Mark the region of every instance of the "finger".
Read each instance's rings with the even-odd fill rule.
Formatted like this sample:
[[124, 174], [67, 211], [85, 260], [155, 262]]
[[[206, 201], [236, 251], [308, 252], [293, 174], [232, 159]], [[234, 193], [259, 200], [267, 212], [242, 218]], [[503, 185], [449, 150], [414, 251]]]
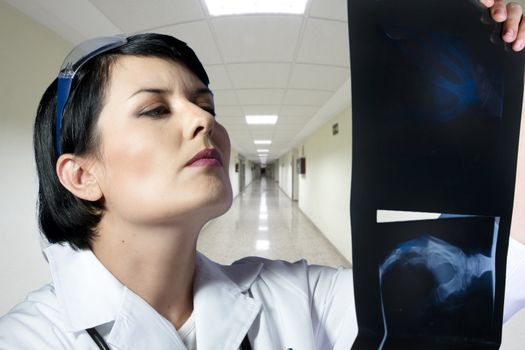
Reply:
[[481, 3], [487, 7], [492, 7], [494, 4], [494, 0], [480, 0]]
[[507, 17], [507, 13], [505, 4], [505, 0], [494, 0], [494, 3], [490, 10], [492, 18], [497, 22], [501, 22], [505, 21]]
[[523, 12], [522, 8], [519, 4], [515, 3], [508, 3], [507, 6], [507, 20], [503, 24], [502, 37], [505, 42], [510, 43], [516, 39], [518, 32]]
[[518, 33], [516, 39], [513, 44], [512, 47], [514, 51], [522, 51], [525, 46], [525, 20], [522, 18], [521, 22], [519, 26]]

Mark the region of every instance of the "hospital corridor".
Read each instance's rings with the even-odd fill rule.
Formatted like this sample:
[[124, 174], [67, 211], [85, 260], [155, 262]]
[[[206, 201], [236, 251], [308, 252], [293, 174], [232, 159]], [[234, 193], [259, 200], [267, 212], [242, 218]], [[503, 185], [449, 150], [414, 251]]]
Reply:
[[[339, 311], [349, 310], [360, 318], [358, 340], [370, 333], [378, 343], [396, 335], [398, 324], [425, 340], [441, 337], [439, 327], [430, 327], [432, 337], [403, 326], [408, 304], [412, 309], [414, 330], [427, 327], [418, 321], [440, 319], [450, 329], [442, 339], [464, 340], [455, 334], [454, 311], [478, 321], [478, 312], [487, 314], [487, 329], [498, 329], [493, 334], [467, 320], [463, 322], [482, 335], [498, 338], [503, 304], [505, 261], [504, 242], [510, 210], [471, 210], [482, 187], [488, 194], [482, 203], [494, 204], [491, 196], [503, 197], [510, 206], [511, 154], [499, 151], [502, 144], [518, 147], [504, 136], [514, 130], [500, 104], [519, 95], [503, 89], [513, 69], [467, 48], [476, 65], [457, 53], [463, 42], [454, 33], [444, 37], [377, 19], [379, 31], [350, 29], [356, 22], [373, 23], [374, 16], [352, 17], [352, 4], [391, 6], [404, 1], [332, 0], [253, 1], [171, 0], [130, 1], [78, 0], [70, 1], [0, 0], [0, 106], [0, 157], [3, 161], [0, 203], [0, 350], [4, 349], [1, 319], [31, 292], [60, 280], [57, 270], [91, 283], [101, 297], [73, 282], [66, 284], [79, 290], [71, 293], [55, 292], [55, 285], [46, 292], [105, 300], [114, 308], [125, 303], [107, 296], [110, 285], [139, 303], [174, 334], [187, 323], [190, 336], [214, 333], [216, 325], [192, 327], [214, 311], [192, 318], [195, 296], [207, 296], [229, 314], [223, 293], [201, 293], [197, 287], [201, 275], [205, 288], [221, 286], [215, 279], [220, 273], [202, 273], [204, 264], [242, 277], [245, 266], [226, 266], [249, 256], [345, 269], [334, 270], [298, 264], [304, 270], [303, 295], [325, 301], [313, 274], [321, 270], [324, 284], [341, 303], [326, 302], [338, 326], [315, 326], [317, 309], [305, 298], [304, 317], [289, 312], [292, 321], [281, 327], [268, 313], [260, 318], [283, 333], [293, 328], [314, 334], [300, 325], [314, 325], [321, 340], [326, 330], [348, 330]], [[501, 350], [525, 350], [525, 296], [520, 311], [503, 325]], [[455, 257], [456, 265], [436, 264], [424, 271], [420, 262], [428, 263], [428, 241], [440, 247], [442, 255]], [[98, 328], [109, 332], [118, 312], [103, 310], [101, 319], [74, 332]], [[457, 282], [444, 297], [455, 307], [427, 302], [434, 291], [451, 280]], [[296, 294], [282, 294], [282, 307], [265, 299], [260, 309], [282, 314]], [[468, 30], [464, 33], [487, 36], [484, 43], [503, 57], [511, 51], [494, 45], [495, 32]], [[486, 18], [474, 12], [475, 25], [494, 25], [486, 7]], [[247, 326], [242, 335], [247, 342], [265, 332]], [[525, 33], [524, 0], [498, 0], [520, 4], [521, 34]], [[234, 297], [249, 300], [252, 282]], [[451, 221], [421, 222], [419, 213]], [[261, 283], [267, 283], [262, 273], [272, 262], [257, 264]], [[525, 244], [520, 249], [520, 271], [525, 271]], [[467, 277], [448, 266], [469, 267]], [[485, 0], [434, 0], [471, 4]], [[69, 262], [79, 257], [82, 269], [74, 269]], [[72, 297], [88, 315], [94, 310]], [[306, 348], [283, 344], [279, 349], [301, 350]], [[383, 222], [381, 213], [401, 215]], [[411, 260], [413, 271], [421, 271], [421, 279], [404, 265]], [[428, 89], [428, 96], [416, 98], [413, 93]], [[385, 65], [379, 70], [365, 54]], [[201, 339], [199, 349], [222, 349], [217, 345], [206, 347]], [[197, 240], [197, 251], [222, 267], [194, 254]], [[282, 278], [285, 290], [294, 278]], [[455, 71], [459, 63], [466, 67], [461, 75]], [[135, 348], [163, 349], [172, 347], [139, 346]], [[380, 44], [369, 45], [368, 35]], [[243, 338], [227, 349], [237, 349]], [[155, 335], [164, 328], [151, 326]], [[255, 350], [278, 348], [258, 345]], [[364, 49], [354, 49], [361, 39]], [[461, 234], [475, 232], [469, 240]], [[458, 197], [468, 204], [461, 208]]]
[[217, 262], [224, 264], [229, 264], [238, 259], [248, 256], [260, 256], [271, 259], [281, 259], [289, 261], [296, 261], [304, 258], [311, 264], [321, 264], [335, 267], [342, 266], [350, 268], [350, 264], [298, 207], [298, 203], [292, 200], [279, 188], [279, 184], [274, 180], [262, 177], [255, 180], [241, 193], [234, 200], [231, 209], [224, 215], [210, 222], [201, 232], [198, 243], [198, 250]]

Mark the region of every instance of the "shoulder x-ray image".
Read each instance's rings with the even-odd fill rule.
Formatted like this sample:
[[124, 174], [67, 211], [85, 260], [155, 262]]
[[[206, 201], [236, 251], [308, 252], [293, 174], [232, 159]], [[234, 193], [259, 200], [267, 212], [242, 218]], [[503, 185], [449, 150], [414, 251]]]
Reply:
[[506, 255], [512, 209], [523, 84], [523, 55], [513, 52], [499, 39], [501, 27], [490, 19], [489, 13], [478, 1], [464, 0], [348, 0], [351, 63], [353, 146], [351, 213], [356, 308], [360, 331], [352, 349], [380, 349], [425, 350], [498, 349], [500, 344]]

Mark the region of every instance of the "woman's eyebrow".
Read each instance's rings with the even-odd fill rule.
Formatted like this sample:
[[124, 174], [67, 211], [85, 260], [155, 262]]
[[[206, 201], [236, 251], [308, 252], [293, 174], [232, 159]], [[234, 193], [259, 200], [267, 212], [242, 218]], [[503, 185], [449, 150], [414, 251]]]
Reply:
[[141, 88], [128, 97], [128, 99], [130, 99], [136, 95], [142, 93], [147, 93], [164, 95], [172, 93], [172, 91], [167, 89], [153, 88]]
[[207, 87], [201, 87], [192, 91], [192, 95], [195, 96], [205, 95], [206, 94], [211, 95], [212, 98], [214, 95], [212, 91]]

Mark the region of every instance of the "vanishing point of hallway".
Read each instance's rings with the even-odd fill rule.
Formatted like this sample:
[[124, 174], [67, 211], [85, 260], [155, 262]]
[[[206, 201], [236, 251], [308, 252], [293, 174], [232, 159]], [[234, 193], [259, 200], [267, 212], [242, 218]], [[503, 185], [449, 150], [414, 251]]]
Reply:
[[272, 259], [281, 259], [293, 262], [304, 258], [311, 264], [319, 264], [336, 267], [340, 266], [351, 267], [349, 263], [300, 210], [296, 201], [292, 201], [284, 192], [279, 189], [278, 183], [264, 177], [255, 180], [242, 191], [233, 201], [231, 209], [224, 215], [211, 221], [203, 229], [198, 240], [198, 250], [216, 262], [227, 264], [246, 256], [260, 256]]

